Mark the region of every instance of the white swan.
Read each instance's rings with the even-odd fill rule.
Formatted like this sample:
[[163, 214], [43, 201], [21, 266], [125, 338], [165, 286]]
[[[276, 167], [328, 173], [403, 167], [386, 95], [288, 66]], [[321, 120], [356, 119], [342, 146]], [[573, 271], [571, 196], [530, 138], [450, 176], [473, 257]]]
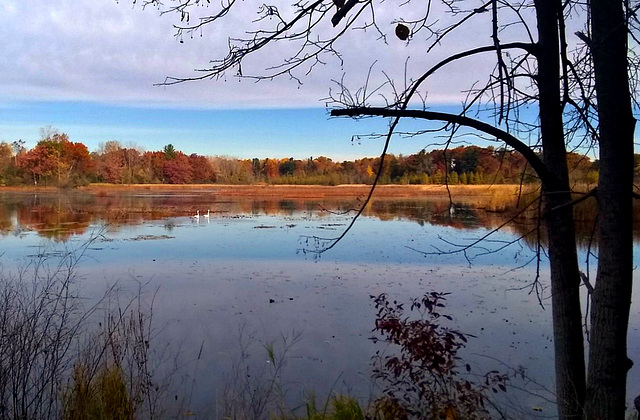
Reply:
[[208, 214], [203, 215], [204, 218], [209, 219], [210, 217], [210, 211], [208, 208], [207, 213]]
[[189, 216], [194, 219], [199, 220], [200, 216], [199, 210], [197, 210], [197, 212], [195, 215]]

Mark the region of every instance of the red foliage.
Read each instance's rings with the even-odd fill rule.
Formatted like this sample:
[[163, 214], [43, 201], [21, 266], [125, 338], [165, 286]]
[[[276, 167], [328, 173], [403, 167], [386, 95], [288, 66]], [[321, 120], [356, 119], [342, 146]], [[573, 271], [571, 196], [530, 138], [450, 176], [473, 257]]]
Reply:
[[178, 152], [173, 159], [166, 160], [163, 165], [163, 175], [165, 182], [172, 184], [184, 184], [192, 182], [193, 171], [187, 156], [180, 152]]
[[20, 156], [18, 162], [18, 166], [32, 175], [35, 184], [41, 181], [52, 181], [61, 184], [69, 182], [73, 179], [89, 175], [93, 169], [93, 163], [89, 154], [88, 150], [84, 144], [71, 142], [66, 134], [57, 134], [52, 137], [40, 141], [34, 148]]
[[203, 156], [195, 154], [191, 154], [189, 157], [189, 163], [192, 169], [192, 182], [197, 183], [208, 183], [216, 181], [216, 176], [214, 168], [209, 159]]
[[[383, 355], [377, 352], [373, 359], [374, 365], [374, 378], [383, 381], [384, 396], [382, 400], [387, 404], [391, 403], [417, 418], [437, 418], [444, 413], [454, 414], [455, 418], [476, 419], [487, 419], [491, 417], [484, 407], [485, 396], [484, 392], [489, 389], [497, 393], [497, 388], [504, 390], [508, 378], [493, 371], [486, 375], [486, 386], [478, 385], [462, 377], [458, 370], [460, 362], [457, 352], [467, 341], [465, 335], [456, 330], [444, 327], [440, 324], [441, 318], [451, 320], [450, 316], [440, 313], [446, 294], [433, 292], [424, 295], [422, 299], [413, 301], [410, 310], [420, 314], [419, 319], [411, 319], [405, 315], [403, 304], [396, 302], [390, 303], [385, 293], [373, 298], [378, 312], [375, 329], [384, 338], [372, 337], [373, 342], [383, 341], [396, 346], [398, 350], [395, 354]], [[465, 370], [470, 371], [468, 363]]]

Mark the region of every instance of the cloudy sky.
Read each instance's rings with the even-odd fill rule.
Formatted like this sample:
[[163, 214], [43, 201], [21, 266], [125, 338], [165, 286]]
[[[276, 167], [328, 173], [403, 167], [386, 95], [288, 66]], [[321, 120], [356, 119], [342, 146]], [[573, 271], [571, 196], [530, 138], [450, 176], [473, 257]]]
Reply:
[[[307, 76], [305, 67], [295, 74], [304, 83], [300, 84], [286, 76], [258, 83], [229, 74], [218, 80], [206, 80], [169, 86], [156, 86], [168, 77], [189, 77], [199, 74], [193, 70], [206, 67], [210, 60], [226, 56], [228, 39], [270, 22], [255, 22], [257, 2], [244, 2], [222, 20], [191, 37], [176, 38], [173, 25], [180, 22], [178, 14], [160, 14], [157, 9], [135, 5], [129, 0], [62, 0], [53, 2], [42, 0], [1, 0], [0, 5], [0, 32], [3, 42], [0, 55], [0, 141], [25, 140], [30, 148], [38, 141], [41, 127], [52, 126], [95, 150], [100, 142], [115, 140], [154, 151], [169, 143], [188, 153], [245, 157], [303, 157], [323, 155], [343, 159], [377, 155], [382, 147], [379, 139], [352, 140], [354, 135], [384, 131], [387, 122], [383, 120], [354, 121], [329, 118], [324, 101], [339, 80], [356, 87], [363, 84], [373, 64], [370, 86], [383, 83], [387, 74], [402, 88], [406, 72], [409, 76], [433, 64], [449, 50], [438, 50], [426, 55], [424, 42], [402, 42], [393, 35], [394, 19], [411, 17], [382, 4], [376, 11], [376, 21], [383, 34], [389, 35], [385, 43], [374, 30], [351, 32], [335, 45], [343, 60], [328, 56]], [[483, 63], [474, 62], [474, 66], [465, 65], [453, 67], [429, 85], [429, 104], [437, 109], [459, 103], [463, 97], [456, 82], [465, 78], [472, 79]], [[265, 74], [265, 68], [290, 55], [295, 45], [283, 43], [250, 58], [243, 66], [243, 74]], [[398, 140], [392, 148], [395, 153], [412, 153], [436, 141], [432, 138]], [[482, 39], [469, 35], [453, 39], [453, 48], [488, 44], [490, 32]], [[199, 14], [213, 13], [219, 5], [212, 0], [210, 8], [197, 7], [192, 16], [192, 23]], [[319, 36], [326, 36], [338, 30], [327, 21], [316, 29]], [[363, 15], [362, 23], [370, 21], [370, 17]], [[284, 1], [283, 11], [291, 1]]]

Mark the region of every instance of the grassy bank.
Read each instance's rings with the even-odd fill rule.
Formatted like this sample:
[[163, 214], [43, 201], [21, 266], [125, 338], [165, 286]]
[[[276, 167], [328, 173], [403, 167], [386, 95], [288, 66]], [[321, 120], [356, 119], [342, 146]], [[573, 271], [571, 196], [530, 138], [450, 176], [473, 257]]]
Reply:
[[[113, 184], [93, 184], [78, 189], [95, 193], [115, 191], [202, 191], [213, 192], [222, 196], [302, 198], [348, 197], [361, 196], [369, 193], [371, 186], [362, 184], [347, 184], [335, 186], [295, 185], [269, 185], [265, 184], [247, 185], [201, 184], [178, 185], [174, 184], [129, 184], [125, 185]], [[519, 189], [519, 185], [504, 185], [454, 185], [447, 187], [443, 185], [381, 185], [376, 187], [375, 197], [384, 197], [401, 198], [430, 196], [437, 197], [448, 197], [450, 192], [453, 197], [486, 197], [498, 195], [515, 195]]]

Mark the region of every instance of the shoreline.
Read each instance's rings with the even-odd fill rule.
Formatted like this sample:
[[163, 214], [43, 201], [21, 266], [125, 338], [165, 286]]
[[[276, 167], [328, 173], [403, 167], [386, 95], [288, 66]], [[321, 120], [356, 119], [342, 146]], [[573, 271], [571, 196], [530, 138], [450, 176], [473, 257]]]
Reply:
[[[304, 198], [358, 197], [368, 195], [372, 185], [360, 184], [347, 184], [332, 186], [279, 184], [275, 185], [265, 184], [245, 185], [223, 184], [129, 184], [125, 185], [111, 184], [92, 184], [76, 189], [64, 190], [53, 187], [36, 187], [32, 186], [10, 187], [0, 187], [0, 192], [37, 192], [76, 191], [100, 194], [106, 194], [110, 192], [145, 191], [152, 191], [156, 192], [197, 191], [212, 193], [222, 196]], [[475, 197], [484, 196], [493, 196], [497, 191], [515, 194], [521, 186], [512, 184], [488, 185], [449, 185], [448, 190], [446, 185], [397, 185], [378, 185], [373, 196], [379, 198], [410, 198], [427, 196], [432, 197], [448, 197], [450, 193], [458, 197], [465, 196]]]

